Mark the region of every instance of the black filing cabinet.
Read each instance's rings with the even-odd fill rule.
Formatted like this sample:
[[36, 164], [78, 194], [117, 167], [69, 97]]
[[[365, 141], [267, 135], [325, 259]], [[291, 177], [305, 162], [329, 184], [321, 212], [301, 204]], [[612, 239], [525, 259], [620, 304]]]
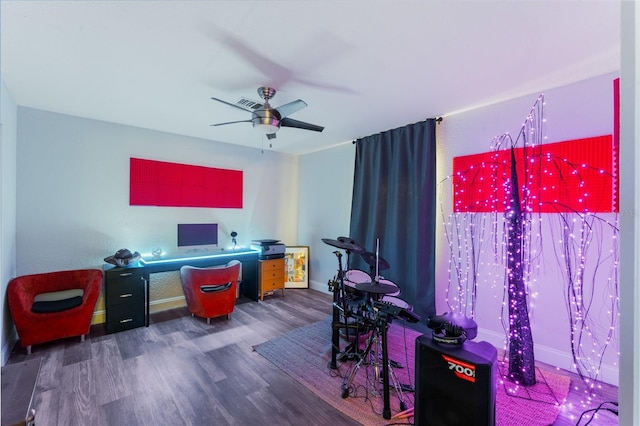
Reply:
[[142, 268], [118, 268], [105, 270], [105, 297], [106, 319], [106, 333], [112, 333], [149, 325], [149, 289], [147, 276]]

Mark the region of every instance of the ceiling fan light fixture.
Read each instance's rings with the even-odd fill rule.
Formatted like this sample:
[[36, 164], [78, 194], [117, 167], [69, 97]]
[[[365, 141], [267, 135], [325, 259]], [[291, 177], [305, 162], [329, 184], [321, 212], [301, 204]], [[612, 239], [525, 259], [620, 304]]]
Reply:
[[276, 132], [280, 129], [278, 125], [280, 123], [276, 120], [259, 120], [253, 119], [253, 125], [254, 129], [263, 134], [271, 134]]
[[253, 127], [261, 133], [268, 134], [272, 134], [278, 131], [280, 127], [280, 117], [277, 111], [272, 109], [258, 109], [253, 114], [252, 121]]

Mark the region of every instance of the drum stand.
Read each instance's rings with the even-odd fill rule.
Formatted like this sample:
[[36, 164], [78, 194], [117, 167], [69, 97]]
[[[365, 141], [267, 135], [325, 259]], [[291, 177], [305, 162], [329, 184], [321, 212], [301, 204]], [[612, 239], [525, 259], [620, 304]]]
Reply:
[[[389, 325], [387, 313], [378, 310], [378, 314], [373, 332], [367, 341], [367, 345], [356, 364], [352, 367], [351, 371], [342, 386], [342, 398], [347, 398], [354, 379], [361, 365], [372, 365], [374, 369], [375, 386], [372, 393], [377, 396], [379, 383], [382, 381], [383, 391], [383, 419], [390, 419], [391, 415], [389, 389], [389, 379], [391, 378], [400, 402], [400, 407], [401, 411], [406, 410], [406, 405], [404, 397], [403, 388], [391, 367], [391, 362], [388, 358], [387, 343], [387, 330]], [[380, 377], [380, 349], [382, 353], [382, 377]]]
[[[360, 357], [359, 350], [359, 345], [360, 323], [348, 324], [349, 312], [346, 300], [346, 292], [344, 288], [344, 271], [342, 267], [342, 253], [338, 251], [334, 252], [338, 259], [338, 271], [337, 280], [329, 281], [329, 289], [333, 294], [332, 329], [332, 342], [331, 359], [326, 366], [331, 369], [337, 369], [337, 363], [338, 353], [340, 349], [340, 330], [344, 328], [347, 341], [349, 338], [349, 330], [355, 328], [355, 338], [354, 342], [346, 347], [340, 358], [341, 361], [357, 359]], [[348, 260], [350, 255], [350, 251], [346, 250]], [[343, 320], [340, 319], [342, 313]]]

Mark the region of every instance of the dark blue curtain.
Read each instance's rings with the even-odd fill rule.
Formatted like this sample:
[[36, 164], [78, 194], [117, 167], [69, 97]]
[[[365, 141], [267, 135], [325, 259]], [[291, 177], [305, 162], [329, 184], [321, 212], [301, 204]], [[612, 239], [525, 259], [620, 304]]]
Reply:
[[[368, 251], [375, 253], [379, 238], [379, 255], [390, 264], [389, 269], [379, 271], [379, 275], [397, 284], [401, 290], [400, 298], [412, 306], [415, 313], [421, 316], [420, 326], [426, 325], [426, 317], [435, 314], [435, 167], [435, 118], [356, 140], [355, 171], [349, 237], [362, 245]], [[350, 258], [349, 268], [370, 271], [369, 266], [358, 254]]]

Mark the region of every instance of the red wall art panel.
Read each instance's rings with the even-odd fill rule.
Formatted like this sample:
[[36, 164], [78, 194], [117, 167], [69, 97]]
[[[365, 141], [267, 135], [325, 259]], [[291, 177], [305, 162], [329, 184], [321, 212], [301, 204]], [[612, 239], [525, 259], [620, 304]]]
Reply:
[[619, 157], [618, 144], [611, 135], [594, 137], [518, 148], [508, 149], [453, 158], [453, 212], [503, 212], [509, 209], [512, 158], [515, 159], [520, 197], [522, 208], [534, 212], [549, 213], [572, 212], [618, 212], [618, 171]]
[[130, 205], [178, 207], [235, 208], [242, 208], [243, 194], [243, 172], [240, 171], [150, 160], [135, 158], [130, 158]]

